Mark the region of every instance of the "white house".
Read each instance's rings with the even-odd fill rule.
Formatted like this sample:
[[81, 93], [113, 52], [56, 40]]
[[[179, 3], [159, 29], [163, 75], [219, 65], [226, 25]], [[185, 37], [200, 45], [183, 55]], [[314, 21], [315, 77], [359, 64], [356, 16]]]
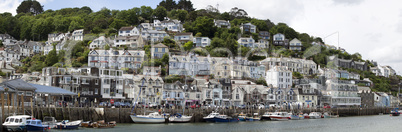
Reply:
[[165, 53], [169, 54], [169, 48], [165, 45], [161, 43], [154, 45], [151, 47], [151, 56], [155, 58], [162, 58]]
[[207, 37], [194, 37], [193, 42], [196, 48], [197, 47], [205, 47], [210, 45], [211, 41], [212, 40]]
[[240, 28], [243, 34], [244, 33], [248, 32], [252, 33], [256, 33], [257, 31], [257, 30], [256, 26], [250, 23], [244, 23], [246, 24], [242, 24], [241, 23]]
[[157, 30], [164, 30], [166, 29], [167, 31], [178, 32], [182, 32], [184, 30], [183, 26], [180, 21], [175, 19], [174, 20], [170, 20], [169, 18], [166, 20], [162, 21], [156, 20], [158, 19], [154, 20], [154, 25], [153, 25], [156, 31]]
[[176, 33], [174, 37], [174, 40], [178, 42], [181, 42], [183, 44], [189, 41], [192, 41], [193, 39], [193, 33], [191, 32], [188, 32], [184, 33]]
[[163, 41], [164, 38], [169, 36], [165, 31], [151, 30], [143, 30], [141, 33], [142, 36], [144, 40], [148, 41], [152, 43]]
[[339, 107], [359, 106], [360, 106], [361, 102], [361, 97], [359, 97], [358, 92], [357, 85], [356, 85], [350, 82], [352, 81], [334, 79], [330, 79], [326, 81], [326, 87], [322, 92], [323, 96], [322, 103], [324, 103], [324, 105], [329, 105]]
[[292, 72], [286, 69], [288, 68], [284, 66], [276, 66], [272, 68], [268, 70], [267, 69], [266, 76], [266, 82], [268, 85], [272, 85], [273, 87], [282, 88], [290, 88], [292, 85]]
[[214, 18], [214, 25], [217, 27], [222, 28], [226, 28], [230, 29], [231, 27], [231, 25], [229, 21], [221, 20], [215, 20]]
[[254, 47], [255, 41], [251, 36], [248, 38], [242, 37], [238, 39], [238, 43], [242, 46], [247, 47]]
[[112, 43], [110, 42], [109, 38], [107, 38], [104, 36], [100, 36], [100, 37], [95, 39], [91, 42], [89, 46], [91, 46], [88, 48], [93, 49], [97, 48], [101, 49], [105, 49], [103, 48], [107, 45], [111, 46]]
[[78, 29], [80, 30], [76, 30], [72, 33], [71, 40], [78, 41], [83, 41], [84, 37], [84, 29]]
[[142, 37], [140, 36], [142, 35], [132, 35], [130, 36], [117, 36], [119, 37], [115, 38], [114, 43], [114, 47], [121, 47], [126, 46], [130, 48], [139, 48], [144, 47], [144, 42]]
[[119, 31], [118, 35], [121, 36], [127, 36], [140, 35], [140, 31], [136, 28], [138, 27], [129, 26], [127, 27], [121, 27], [119, 30]]
[[301, 41], [296, 38], [295, 38], [289, 42], [289, 49], [295, 51], [301, 51], [302, 50], [302, 46], [303, 46], [301, 42]]
[[123, 68], [136, 69], [140, 68], [143, 61], [144, 61], [145, 51], [137, 50], [114, 50], [110, 49], [112, 50], [93, 50], [89, 52], [88, 57], [88, 66], [102, 68], [112, 68], [116, 67], [120, 69]]

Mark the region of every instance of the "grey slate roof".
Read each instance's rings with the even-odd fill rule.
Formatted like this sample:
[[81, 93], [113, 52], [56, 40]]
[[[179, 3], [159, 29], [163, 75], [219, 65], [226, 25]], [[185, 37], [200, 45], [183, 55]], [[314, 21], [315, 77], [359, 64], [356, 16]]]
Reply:
[[41, 93], [53, 95], [71, 95], [76, 96], [77, 94], [67, 90], [57, 87], [48, 86], [35, 84], [30, 83], [28, 83], [32, 86], [36, 88], [36, 93]]
[[6, 81], [2, 83], [5, 87], [8, 87], [14, 90], [25, 91], [33, 91], [37, 89], [31, 85], [30, 84], [26, 82], [21, 79], [15, 79], [13, 80]]

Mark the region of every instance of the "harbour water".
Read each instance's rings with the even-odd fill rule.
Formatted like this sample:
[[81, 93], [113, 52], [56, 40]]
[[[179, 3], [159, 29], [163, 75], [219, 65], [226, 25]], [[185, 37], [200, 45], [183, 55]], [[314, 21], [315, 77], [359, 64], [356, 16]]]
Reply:
[[[171, 123], [165, 124], [146, 124], [124, 123], [118, 124], [115, 128], [105, 129], [84, 128], [80, 128], [74, 131], [91, 132], [108, 132], [112, 131], [117, 132], [129, 131], [154, 132], [158, 131], [177, 132], [215, 132], [229, 131], [233, 132], [256, 131], [270, 131], [274, 132], [279, 131], [290, 131], [313, 132], [319, 131], [334, 132], [342, 132], [346, 131], [361, 132], [375, 132], [384, 131], [389, 132], [394, 131], [398, 131], [402, 130], [402, 116], [394, 117], [387, 115], [378, 115], [374, 116], [362, 116], [319, 119], [292, 120], [286, 121], [265, 121], [249, 122], [227, 123], [195, 123], [175, 124]], [[52, 131], [58, 131], [53, 129]]]

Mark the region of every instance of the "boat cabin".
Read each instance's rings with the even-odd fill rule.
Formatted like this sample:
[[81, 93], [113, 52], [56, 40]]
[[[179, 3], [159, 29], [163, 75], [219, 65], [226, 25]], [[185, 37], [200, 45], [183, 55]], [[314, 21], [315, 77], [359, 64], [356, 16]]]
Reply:
[[34, 119], [30, 119], [26, 121], [26, 124], [29, 125], [42, 125], [42, 121], [40, 120]]
[[24, 123], [28, 120], [31, 119], [31, 116], [25, 115], [21, 115], [19, 116], [13, 116], [7, 117], [4, 123], [5, 124], [20, 124]]

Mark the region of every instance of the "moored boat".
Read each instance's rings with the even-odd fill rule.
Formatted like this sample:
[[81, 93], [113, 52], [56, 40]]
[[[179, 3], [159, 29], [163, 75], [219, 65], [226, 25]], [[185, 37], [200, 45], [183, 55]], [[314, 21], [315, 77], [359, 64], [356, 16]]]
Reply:
[[290, 114], [287, 112], [276, 112], [274, 113], [270, 116], [271, 120], [278, 121], [282, 121], [291, 119], [290, 118]]
[[213, 112], [211, 113], [207, 116], [202, 118], [207, 122], [237, 122], [240, 120], [237, 118], [233, 118], [229, 116], [225, 115], [222, 115], [218, 113]]
[[254, 113], [252, 117], [246, 117], [246, 121], [260, 121], [261, 120], [261, 116], [258, 115], [258, 113]]
[[182, 114], [177, 113], [169, 117], [169, 122], [176, 123], [186, 123], [190, 122], [190, 121], [192, 118], [192, 116], [180, 115]]
[[26, 130], [29, 131], [45, 131], [49, 130], [49, 126], [47, 125], [43, 125], [41, 120], [37, 119], [30, 119], [26, 121]]
[[321, 117], [321, 115], [317, 112], [312, 112], [309, 114], [309, 118], [312, 119], [320, 119]]
[[331, 115], [329, 113], [325, 112], [323, 115], [323, 118], [331, 118]]
[[78, 129], [79, 125], [81, 124], [82, 120], [72, 121], [71, 122], [68, 120], [64, 120], [58, 123], [56, 123], [55, 129]]
[[291, 120], [300, 120], [304, 119], [304, 115], [301, 113], [299, 114], [293, 113], [290, 117]]
[[304, 119], [310, 119], [310, 118], [309, 114], [305, 113], [304, 115], [303, 113]]
[[262, 115], [261, 120], [271, 120], [270, 116], [274, 113], [271, 112], [266, 112]]
[[239, 121], [246, 121], [246, 113], [245, 115], [242, 111], [238, 116]]
[[46, 116], [46, 118], [45, 116], [42, 122], [43, 125], [47, 125], [51, 128], [54, 128], [56, 126], [57, 120], [53, 117]]
[[165, 119], [163, 115], [161, 115], [157, 112], [152, 112], [154, 113], [150, 113], [147, 115], [130, 115], [130, 116], [133, 121], [133, 122], [138, 123], [164, 123], [165, 121]]
[[32, 118], [30, 117], [32, 116], [26, 115], [14, 115], [16, 116], [11, 116], [7, 117], [3, 124], [2, 124], [5, 129], [9, 131], [22, 131], [26, 129], [25, 126], [26, 128], [26, 121]]
[[97, 128], [112, 128], [116, 126], [116, 121], [113, 121], [105, 123], [105, 121], [103, 120], [99, 121], [98, 121], [91, 124], [92, 127]]
[[400, 112], [399, 112], [398, 108], [394, 108], [396, 109], [391, 110], [391, 116], [400, 116]]

